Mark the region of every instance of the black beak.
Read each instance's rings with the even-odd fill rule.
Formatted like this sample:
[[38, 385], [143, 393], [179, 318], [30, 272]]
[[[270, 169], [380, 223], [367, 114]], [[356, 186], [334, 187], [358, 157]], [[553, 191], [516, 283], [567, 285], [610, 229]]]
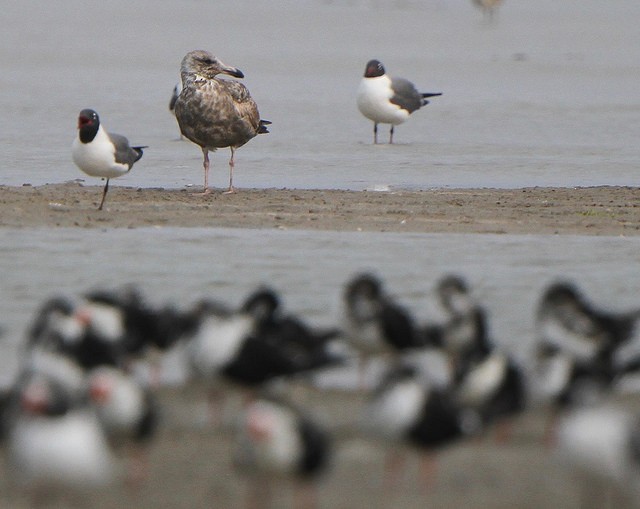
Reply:
[[236, 78], [244, 78], [244, 74], [239, 69], [232, 67], [225, 67], [221, 72]]

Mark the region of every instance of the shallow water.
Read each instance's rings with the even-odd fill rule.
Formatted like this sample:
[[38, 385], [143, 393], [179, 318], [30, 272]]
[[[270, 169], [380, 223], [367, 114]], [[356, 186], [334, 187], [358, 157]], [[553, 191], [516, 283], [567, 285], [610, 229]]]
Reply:
[[[37, 184], [85, 178], [70, 161], [70, 144], [74, 137], [77, 113], [86, 106], [98, 110], [106, 129], [127, 135], [132, 143], [150, 146], [133, 172], [113, 184], [170, 188], [202, 184], [201, 153], [191, 142], [177, 142], [177, 126], [167, 107], [183, 54], [192, 49], [205, 48], [246, 72], [246, 83], [259, 104], [263, 118], [273, 121], [271, 134], [254, 139], [237, 153], [236, 180], [237, 187], [343, 188], [358, 189], [386, 186], [401, 188], [638, 185], [640, 121], [637, 85], [640, 75], [640, 33], [637, 29], [640, 5], [636, 0], [579, 0], [526, 2], [506, 0], [494, 23], [487, 23], [468, 0], [276, 0], [269, 2], [183, 0], [144, 0], [133, 3], [120, 0], [105, 3], [70, 0], [45, 3], [28, 0], [3, 7], [4, 28], [0, 34], [0, 84], [0, 143], [4, 152], [0, 182], [8, 185]], [[357, 112], [354, 95], [367, 59], [381, 58], [390, 73], [410, 78], [421, 90], [445, 93], [396, 130], [396, 145], [372, 147], [372, 125]], [[213, 156], [213, 185], [227, 185], [227, 149]]]
[[489, 310], [491, 332], [496, 341], [525, 361], [534, 337], [533, 320], [536, 303], [545, 285], [560, 277], [575, 280], [593, 302], [610, 309], [626, 309], [638, 305], [640, 238], [479, 235], [348, 233], [228, 229], [188, 229], [169, 228], [125, 230], [0, 230], [0, 273], [4, 275], [0, 291], [2, 324], [6, 327], [4, 356], [0, 358], [0, 373], [11, 376], [16, 350], [37, 307], [45, 298], [58, 293], [73, 296], [97, 287], [113, 288], [128, 283], [137, 284], [153, 303], [173, 302], [184, 307], [205, 295], [237, 304], [259, 285], [270, 285], [281, 292], [286, 309], [298, 313], [315, 325], [340, 324], [342, 287], [349, 277], [362, 270], [373, 270], [383, 278], [390, 293], [398, 297], [421, 322], [440, 319], [440, 312], [432, 292], [438, 278], [455, 271], [468, 279], [478, 300]]

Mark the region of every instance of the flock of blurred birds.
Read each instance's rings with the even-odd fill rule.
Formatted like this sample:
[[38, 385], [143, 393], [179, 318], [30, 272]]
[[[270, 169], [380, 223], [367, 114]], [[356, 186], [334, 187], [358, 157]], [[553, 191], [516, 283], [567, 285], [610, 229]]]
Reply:
[[[541, 295], [535, 317], [537, 337], [532, 365], [526, 367], [491, 339], [486, 313], [463, 278], [451, 274], [439, 280], [434, 292], [447, 318], [437, 323], [422, 324], [386, 289], [378, 274], [360, 273], [344, 283], [340, 327], [330, 328], [313, 327], [301, 317], [286, 312], [275, 289], [257, 287], [238, 308], [215, 299], [202, 299], [182, 309], [174, 304], [151, 305], [136, 287], [90, 291], [79, 297], [55, 296], [42, 303], [27, 331], [20, 368], [14, 382], [0, 394], [0, 443], [16, 485], [35, 491], [56, 488], [93, 489], [121, 482], [123, 469], [129, 481], [145, 482], [144, 454], [129, 455], [131, 450], [145, 452], [164, 425], [158, 395], [163, 388], [159, 357], [179, 350], [187, 375], [181, 382], [185, 388], [206, 386], [211, 427], [215, 425], [226, 395], [241, 393], [243, 402], [232, 418], [236, 449], [232, 464], [253, 479], [274, 476], [311, 480], [329, 467], [336, 446], [330, 427], [313, 418], [312, 397], [303, 405], [290, 399], [284, 387], [291, 382], [313, 385], [322, 393], [319, 377], [325, 370], [346, 369], [360, 373], [355, 388], [364, 400], [363, 415], [353, 418], [353, 433], [367, 441], [413, 447], [432, 460], [439, 449], [491, 431], [508, 441], [513, 418], [540, 403], [551, 409], [544, 445], [560, 449], [565, 458], [628, 486], [640, 473], [640, 413], [602, 407], [616, 392], [633, 392], [631, 381], [640, 371], [640, 337], [637, 333], [640, 311], [612, 312], [596, 308], [569, 282], [553, 282]], [[423, 354], [440, 357], [447, 376], [433, 376]], [[383, 366], [374, 383], [366, 382], [367, 367], [373, 360]], [[150, 367], [143, 378], [135, 367], [142, 363]]]
[[[490, 337], [487, 316], [463, 278], [453, 275], [441, 278], [435, 290], [446, 319], [439, 323], [422, 324], [387, 292], [379, 276], [364, 272], [346, 282], [343, 291], [343, 321], [336, 329], [319, 329], [284, 311], [280, 296], [271, 288], [257, 288], [238, 308], [216, 300], [201, 300], [182, 310], [175, 305], [151, 306], [138, 289], [96, 290], [77, 297], [54, 297], [41, 304], [27, 333], [17, 377], [0, 395], [0, 442], [15, 482], [31, 491], [57, 487], [92, 489], [118, 482], [123, 450], [145, 451], [163, 425], [157, 394], [162, 388], [158, 356], [179, 349], [187, 376], [183, 384], [206, 384], [213, 427], [227, 392], [242, 391], [243, 403], [232, 421], [237, 445], [233, 464], [237, 469], [260, 477], [278, 476], [311, 479], [329, 467], [332, 454], [331, 430], [321, 425], [308, 410], [288, 399], [281, 387], [290, 381], [314, 383], [319, 372], [349, 366], [362, 371], [358, 388], [366, 400], [363, 415], [353, 421], [357, 433], [368, 440], [408, 445], [429, 454], [449, 445], [495, 430], [508, 441], [513, 418], [540, 403], [551, 409], [543, 444], [558, 449], [567, 461], [629, 489], [640, 490], [640, 412], [606, 403], [621, 394], [640, 394], [640, 310], [614, 312], [597, 308], [572, 283], [554, 282], [543, 292], [535, 315], [536, 343], [531, 365], [524, 366]], [[79, 118], [79, 137], [74, 148], [74, 160], [88, 174], [107, 178], [100, 209], [108, 189], [108, 179], [127, 172], [146, 147], [130, 147], [125, 138], [103, 132], [96, 112], [84, 109]], [[359, 96], [360, 111], [374, 122], [374, 143], [379, 123], [391, 123], [390, 143], [394, 126], [437, 94], [418, 93], [407, 80], [387, 78], [380, 61], [369, 61]], [[243, 77], [237, 69], [227, 67], [206, 52], [191, 52], [183, 63], [183, 81], [198, 69], [210, 68], [211, 80], [220, 72]], [[205, 193], [208, 189], [208, 148], [231, 146], [229, 191], [232, 191], [233, 149], [247, 141], [239, 141], [199, 142], [204, 154]], [[126, 468], [128, 480], [144, 482], [145, 466], [139, 456]], [[367, 365], [373, 359], [385, 365], [373, 386], [366, 382]], [[441, 358], [446, 374], [435, 378], [422, 353]], [[490, 19], [501, 0], [474, 0]], [[247, 139], [265, 130], [254, 106], [257, 122]], [[149, 363], [151, 376], [141, 377], [134, 366]], [[95, 158], [106, 146], [110, 155], [107, 162]], [[389, 89], [399, 96], [377, 101]], [[369, 83], [378, 77], [387, 80], [373, 88]], [[171, 106], [183, 91], [178, 84]], [[391, 112], [399, 118], [387, 116], [388, 101], [393, 104]]]

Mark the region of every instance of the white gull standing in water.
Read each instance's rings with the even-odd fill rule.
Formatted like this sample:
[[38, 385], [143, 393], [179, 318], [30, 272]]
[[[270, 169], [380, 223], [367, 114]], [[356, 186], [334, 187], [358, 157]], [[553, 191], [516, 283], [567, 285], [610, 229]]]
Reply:
[[80, 113], [78, 119], [78, 134], [72, 145], [72, 157], [75, 164], [85, 173], [91, 176], [106, 178], [106, 183], [98, 210], [102, 210], [108, 190], [110, 178], [122, 176], [130, 171], [134, 163], [142, 157], [145, 146], [130, 146], [127, 138], [121, 135], [108, 133], [101, 124], [97, 112], [91, 109], [83, 109]]
[[220, 79], [217, 75], [224, 74], [241, 79], [245, 75], [236, 68], [226, 65], [207, 51], [197, 50], [188, 53], [183, 59], [181, 65], [181, 76], [183, 89], [175, 103], [175, 113], [182, 135], [201, 147], [203, 154], [204, 180], [204, 195], [210, 192], [208, 184], [209, 164], [208, 152], [228, 146], [232, 152], [229, 162], [230, 175], [228, 193], [236, 192], [233, 186], [234, 153], [237, 148], [243, 145], [258, 134], [267, 133], [266, 125], [271, 123], [260, 118], [257, 106], [244, 85], [236, 81]]
[[413, 112], [428, 104], [427, 98], [442, 95], [441, 93], [420, 93], [411, 82], [402, 78], [393, 78], [387, 75], [381, 62], [377, 60], [370, 60], [366, 66], [364, 75], [357, 92], [357, 104], [360, 111], [363, 115], [374, 122], [374, 144], [378, 143], [377, 133], [379, 123], [391, 124], [389, 143], [393, 143], [394, 126], [405, 122]]

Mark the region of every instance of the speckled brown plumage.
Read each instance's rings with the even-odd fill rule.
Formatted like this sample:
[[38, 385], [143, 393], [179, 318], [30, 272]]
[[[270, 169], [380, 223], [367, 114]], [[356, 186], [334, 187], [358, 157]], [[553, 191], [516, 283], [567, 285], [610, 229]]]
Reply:
[[268, 132], [265, 126], [271, 122], [260, 119], [257, 106], [246, 87], [239, 82], [218, 78], [218, 74], [226, 74], [238, 78], [244, 77], [243, 73], [236, 68], [226, 65], [206, 51], [198, 50], [189, 53], [184, 57], [181, 66], [181, 73], [183, 89], [175, 103], [175, 112], [182, 134], [187, 138], [201, 147], [203, 152], [205, 177], [204, 192], [208, 192], [209, 151], [214, 151], [218, 148], [231, 147], [229, 192], [234, 192], [233, 184], [234, 150], [243, 145], [258, 134]]

